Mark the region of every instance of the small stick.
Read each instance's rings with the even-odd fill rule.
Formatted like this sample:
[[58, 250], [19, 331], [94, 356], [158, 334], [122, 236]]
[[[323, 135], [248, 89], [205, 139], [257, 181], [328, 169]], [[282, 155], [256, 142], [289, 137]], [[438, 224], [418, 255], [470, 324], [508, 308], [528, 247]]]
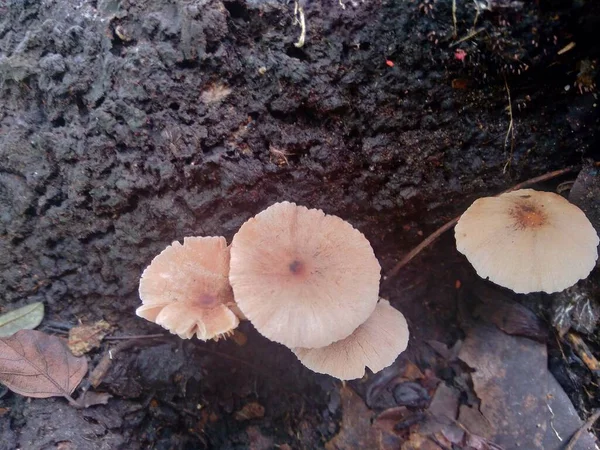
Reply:
[[294, 9], [295, 21], [301, 26], [301, 32], [300, 36], [298, 40], [294, 45], [295, 47], [300, 48], [304, 46], [306, 34], [306, 25], [303, 7], [298, 4], [298, 0], [296, 0], [295, 3], [295, 11]]
[[120, 340], [141, 339], [151, 339], [155, 338], [168, 337], [168, 335], [164, 334], [151, 334], [149, 335], [138, 335], [116, 336], [109, 336], [104, 338], [104, 340]]
[[583, 426], [578, 429], [569, 441], [565, 449], [566, 450], [573, 450], [577, 442], [581, 436], [584, 431], [590, 429], [594, 424], [600, 417], [600, 408], [587, 420]]
[[[393, 277], [407, 264], [422, 251], [434, 242], [445, 232], [454, 226], [461, 217], [457, 216], [435, 231], [411, 251], [394, 266], [392, 270], [388, 273], [387, 278], [389, 279]], [[527, 180], [512, 187], [502, 192], [505, 193], [535, 184], [540, 182], [549, 180], [574, 171], [579, 167], [570, 167], [558, 170]], [[600, 163], [595, 163], [595, 165], [600, 165]]]
[[511, 166], [514, 150], [515, 139], [514, 134], [514, 126], [512, 106], [511, 96], [509, 87], [505, 76], [504, 81], [507, 94], [508, 101], [509, 125], [505, 138], [504, 145], [504, 150], [506, 151], [508, 140], [510, 134], [511, 140], [510, 154], [508, 159], [503, 168], [503, 173], [506, 173], [507, 168]]
[[452, 0], [452, 11], [453, 27], [454, 31], [453, 34], [453, 38], [457, 38], [458, 34], [457, 29], [457, 18], [456, 14], [457, 10], [456, 4], [456, 0]]
[[474, 30], [467, 35], [455, 42], [450, 45], [450, 48], [454, 47], [460, 44], [461, 43], [471, 39], [486, 29], [483, 28], [478, 28], [480, 29]]

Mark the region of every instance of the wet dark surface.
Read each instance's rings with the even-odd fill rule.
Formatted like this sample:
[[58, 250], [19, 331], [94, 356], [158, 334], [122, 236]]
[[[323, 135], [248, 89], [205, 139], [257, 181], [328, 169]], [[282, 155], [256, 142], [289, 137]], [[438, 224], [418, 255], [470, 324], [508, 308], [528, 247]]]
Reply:
[[[254, 0], [177, 2], [167, 0], [9, 1], [0, 2], [0, 312], [40, 300], [46, 303], [46, 320], [70, 325], [104, 319], [117, 327], [116, 334], [149, 334], [161, 329], [134, 316], [139, 275], [152, 258], [173, 240], [192, 235], [232, 235], [245, 220], [277, 200], [289, 200], [341, 216], [367, 234], [385, 271], [436, 227], [460, 213], [476, 197], [496, 193], [533, 176], [598, 157], [598, 110], [594, 90], [600, 10], [592, 1], [539, 1], [506, 8], [495, 0], [477, 17], [476, 35], [456, 44], [469, 35], [476, 16], [473, 4], [458, 2], [456, 39], [449, 1], [426, 2], [382, 1], [365, 2], [307, 1], [304, 7], [308, 29], [305, 47], [294, 47], [301, 29], [294, 23], [293, 3]], [[242, 325], [247, 344], [182, 342], [175, 338], [139, 341], [118, 352], [98, 389], [114, 394], [108, 405], [71, 411], [62, 399], [28, 400], [7, 392], [0, 399], [0, 446], [31, 448], [267, 448], [287, 444], [294, 448], [321, 448], [339, 434], [343, 414], [339, 383], [304, 369], [290, 351], [259, 336], [249, 324]], [[350, 385], [374, 412], [402, 405], [422, 415], [441, 380], [466, 394], [470, 381], [451, 354], [436, 353], [466, 336], [459, 320], [457, 279], [470, 290], [474, 272], [454, 248], [451, 233], [385, 283], [381, 293], [408, 317], [412, 338], [405, 356], [421, 372], [399, 375], [399, 367]], [[535, 320], [515, 324], [509, 310], [499, 312], [502, 323], [535, 337], [547, 325], [550, 366], [583, 418], [597, 406], [592, 374], [572, 350], [559, 347], [550, 326], [552, 298], [536, 295], [511, 299], [533, 310]], [[264, 416], [241, 420], [240, 409], [257, 402], [264, 407]], [[93, 368], [114, 344], [106, 342], [89, 356]], [[510, 93], [514, 135], [509, 130], [507, 88]], [[552, 189], [572, 175], [538, 187]], [[490, 314], [490, 306], [482, 303], [479, 317]], [[597, 269], [589, 289], [597, 294]], [[559, 51], [573, 41], [577, 46], [559, 55]], [[594, 352], [599, 343], [586, 337]]]

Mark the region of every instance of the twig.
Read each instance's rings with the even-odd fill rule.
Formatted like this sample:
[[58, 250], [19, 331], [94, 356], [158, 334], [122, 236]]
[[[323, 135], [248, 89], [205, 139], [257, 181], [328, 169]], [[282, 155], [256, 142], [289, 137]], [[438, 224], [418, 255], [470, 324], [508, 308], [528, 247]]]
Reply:
[[458, 35], [457, 28], [457, 18], [456, 14], [457, 10], [456, 4], [456, 0], [452, 0], [452, 14], [454, 33], [453, 31], [453, 36], [455, 39]]
[[479, 29], [471, 31], [469, 34], [455, 42], [450, 45], [451, 48], [456, 46], [465, 41], [469, 40], [485, 30], [484, 28], [479, 28]]
[[511, 145], [510, 154], [508, 159], [503, 169], [503, 173], [506, 173], [507, 168], [509, 167], [512, 161], [513, 156], [515, 139], [514, 136], [514, 125], [512, 107], [512, 103], [511, 99], [510, 90], [507, 82], [506, 77], [504, 77], [505, 89], [506, 87], [508, 102], [508, 111], [510, 120], [508, 129], [505, 137], [504, 146], [504, 150], [506, 151], [509, 135], [511, 136]]
[[565, 449], [566, 450], [573, 450], [577, 442], [581, 436], [584, 431], [592, 427], [596, 421], [600, 418], [600, 408], [587, 420], [583, 426], [578, 429], [569, 441]]
[[301, 28], [301, 32], [300, 36], [298, 40], [294, 45], [295, 47], [300, 48], [304, 46], [306, 34], [306, 25], [303, 7], [298, 4], [298, 0], [296, 0], [295, 3], [295, 11], [294, 9], [295, 22], [299, 24]]
[[104, 338], [104, 340], [120, 340], [141, 339], [151, 339], [164, 337], [168, 337], [168, 335], [164, 334], [151, 334], [149, 335], [138, 335], [116, 336], [109, 336]]
[[553, 422], [555, 415], [551, 407], [547, 401], [546, 399], [546, 405], [551, 414], [550, 425], [556, 436], [560, 442], [563, 442], [563, 438], [561, 437], [559, 433], [556, 429]]
[[[434, 242], [445, 232], [454, 226], [461, 217], [457, 216], [435, 231], [411, 251], [394, 266], [392, 270], [388, 273], [387, 278], [389, 279], [393, 277], [407, 264], [422, 251]], [[569, 167], [563, 169], [557, 170], [522, 182], [502, 192], [504, 193], [523, 188], [540, 182], [549, 180], [574, 171], [580, 167]], [[595, 165], [600, 165], [600, 163], [595, 163]]]
[[403, 267], [407, 264], [416, 256], [423, 250], [438, 239], [443, 233], [447, 231], [451, 228], [457, 223], [460, 218], [460, 216], [454, 218], [435, 231], [410, 252], [401, 260], [400, 260], [388, 274], [388, 278], [394, 277], [402, 267]]

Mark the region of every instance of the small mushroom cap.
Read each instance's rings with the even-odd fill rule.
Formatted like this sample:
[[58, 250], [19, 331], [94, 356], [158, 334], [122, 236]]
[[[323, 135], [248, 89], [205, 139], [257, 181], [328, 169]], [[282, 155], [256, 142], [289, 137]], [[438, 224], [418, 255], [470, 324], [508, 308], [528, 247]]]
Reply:
[[229, 250], [224, 237], [185, 237], [183, 245], [175, 241], [156, 257], [143, 273], [140, 282], [139, 292], [143, 304], [136, 311], [137, 315], [158, 324], [183, 338], [190, 339], [195, 333], [200, 340], [217, 338], [233, 330], [239, 324], [239, 320], [228, 306], [234, 304], [233, 295], [228, 279], [229, 263]]
[[404, 351], [408, 345], [409, 333], [407, 322], [403, 315], [390, 305], [388, 301], [381, 299], [373, 313], [366, 322], [359, 326], [349, 337], [325, 347], [312, 349], [302, 348], [293, 349], [294, 353], [304, 365], [315, 372], [327, 374], [342, 380], [362, 378], [365, 373], [365, 366], [370, 368], [374, 373], [379, 371], [392, 364], [400, 353]]
[[597, 233], [583, 212], [558, 194], [524, 189], [503, 194], [497, 197], [480, 198], [473, 203], [461, 217], [455, 229], [455, 235], [458, 251], [464, 254], [480, 276], [518, 293], [527, 293], [541, 291], [550, 293], [564, 290], [589, 275], [594, 266], [598, 256], [597, 248], [599, 241]]
[[290, 347], [321, 347], [348, 336], [369, 317], [377, 304], [380, 278], [380, 267], [370, 244], [363, 234], [338, 217], [324, 214], [321, 210], [310, 209], [284, 201], [271, 206], [243, 224], [231, 243], [231, 261], [230, 280], [237, 304], [243, 313], [265, 337]]

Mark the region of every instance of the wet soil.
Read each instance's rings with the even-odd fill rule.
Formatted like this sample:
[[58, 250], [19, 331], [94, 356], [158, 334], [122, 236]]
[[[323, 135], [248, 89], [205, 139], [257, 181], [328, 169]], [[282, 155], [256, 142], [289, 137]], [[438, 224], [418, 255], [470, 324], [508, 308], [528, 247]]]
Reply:
[[[525, 179], [598, 156], [598, 111], [595, 90], [600, 8], [592, 1], [488, 2], [477, 17], [474, 4], [459, 2], [454, 30], [451, 1], [345, 1], [303, 1], [307, 26], [306, 45], [297, 48], [300, 28], [294, 19], [294, 4], [281, 1], [158, 0], [0, 1], [0, 307], [4, 310], [41, 300], [47, 305], [46, 330], [104, 319], [118, 328], [117, 335], [156, 334], [160, 329], [136, 317], [138, 278], [145, 265], [171, 241], [192, 235], [233, 235], [244, 221], [275, 201], [288, 200], [341, 216], [367, 234], [385, 271], [430, 232], [462, 211], [474, 198], [499, 192]], [[118, 353], [100, 388], [114, 395], [109, 404], [78, 412], [59, 399], [31, 401], [0, 391], [2, 448], [224, 448], [321, 448], [340, 431], [340, 383], [306, 370], [287, 349], [265, 340], [247, 324], [242, 325], [248, 343], [182, 341], [172, 338], [139, 341]], [[448, 237], [384, 285], [382, 294], [407, 315], [413, 336], [406, 358], [420, 360], [425, 338], [450, 345], [464, 335], [457, 312], [456, 280], [473, 276]], [[598, 405], [588, 399], [577, 405], [581, 417]], [[93, 367], [113, 344], [107, 343], [90, 357]], [[353, 385], [363, 397], [369, 379]], [[581, 379], [566, 391], [581, 391]]]

